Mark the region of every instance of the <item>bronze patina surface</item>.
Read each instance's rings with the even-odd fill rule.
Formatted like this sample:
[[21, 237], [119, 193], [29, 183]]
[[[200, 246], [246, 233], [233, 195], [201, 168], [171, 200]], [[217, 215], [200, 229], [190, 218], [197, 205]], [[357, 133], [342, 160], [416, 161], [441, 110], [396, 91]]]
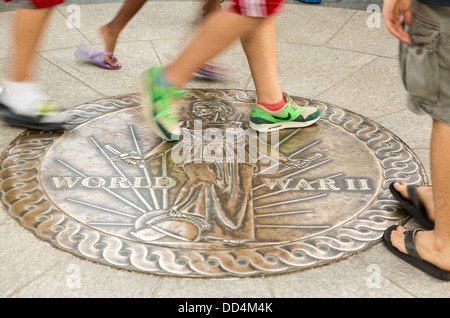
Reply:
[[322, 112], [322, 119], [312, 126], [301, 129], [286, 129], [278, 133], [258, 134], [247, 127], [249, 114], [255, 99], [255, 92], [234, 90], [190, 90], [183, 105], [183, 139], [177, 142], [164, 142], [153, 133], [142, 117], [140, 110], [141, 97], [133, 94], [104, 99], [69, 109], [77, 116], [72, 128], [64, 133], [27, 130], [10, 145], [1, 158], [0, 189], [5, 208], [20, 224], [56, 247], [86, 259], [119, 268], [147, 273], [191, 277], [237, 277], [287, 273], [338, 261], [379, 243], [384, 230], [391, 225], [406, 222], [408, 217], [389, 193], [388, 186], [394, 181], [422, 184], [427, 182], [423, 168], [414, 153], [394, 135], [374, 122], [341, 108], [293, 96], [298, 105], [315, 104]]

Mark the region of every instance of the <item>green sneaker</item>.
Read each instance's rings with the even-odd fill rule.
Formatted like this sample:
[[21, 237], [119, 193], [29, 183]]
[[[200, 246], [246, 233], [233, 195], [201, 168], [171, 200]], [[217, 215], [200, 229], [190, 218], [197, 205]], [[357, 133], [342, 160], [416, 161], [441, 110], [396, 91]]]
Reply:
[[284, 95], [286, 103], [279, 111], [269, 111], [263, 106], [256, 104], [253, 108], [250, 117], [250, 127], [255, 130], [263, 132], [272, 131], [288, 128], [297, 128], [310, 126], [319, 120], [321, 116], [320, 110], [314, 106], [297, 106], [292, 100], [289, 95], [285, 94]]
[[145, 117], [157, 135], [165, 140], [174, 141], [179, 139], [181, 131], [179, 123], [179, 116], [180, 110], [177, 101], [184, 96], [185, 92], [175, 87], [164, 87], [160, 85], [161, 66], [157, 66], [149, 69], [142, 73], [140, 80], [141, 84], [141, 93], [143, 97], [143, 112]]

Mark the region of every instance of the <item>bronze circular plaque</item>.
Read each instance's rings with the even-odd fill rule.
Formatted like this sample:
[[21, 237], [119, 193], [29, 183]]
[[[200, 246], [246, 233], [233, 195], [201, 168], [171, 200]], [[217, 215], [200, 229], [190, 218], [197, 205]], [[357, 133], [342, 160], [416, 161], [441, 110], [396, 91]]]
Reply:
[[72, 128], [63, 133], [28, 130], [18, 137], [2, 155], [0, 175], [0, 188], [5, 209], [26, 228], [58, 248], [92, 261], [123, 269], [156, 274], [191, 277], [226, 277], [255, 276], [285, 273], [309, 268], [337, 261], [364, 250], [380, 242], [384, 230], [392, 224], [404, 223], [408, 218], [389, 194], [388, 185], [394, 181], [422, 184], [426, 183], [425, 173], [417, 157], [394, 135], [374, 122], [341, 108], [293, 96], [298, 105], [314, 104], [321, 109], [322, 117], [315, 125], [301, 129], [288, 129], [267, 133], [257, 133], [248, 127], [249, 114], [255, 99], [255, 92], [234, 90], [189, 90], [182, 106], [182, 138], [177, 142], [164, 142], [153, 133], [141, 115], [139, 96], [134, 94], [104, 99], [68, 110], [77, 116]]

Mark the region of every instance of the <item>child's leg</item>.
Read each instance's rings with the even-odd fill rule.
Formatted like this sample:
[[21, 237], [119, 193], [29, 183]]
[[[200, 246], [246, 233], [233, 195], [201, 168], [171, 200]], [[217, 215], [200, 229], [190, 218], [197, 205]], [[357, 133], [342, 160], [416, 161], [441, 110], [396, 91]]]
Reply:
[[206, 2], [204, 6], [203, 7], [203, 17], [205, 17], [212, 13], [213, 12], [220, 9], [221, 7], [220, 2], [221, 4], [221, 0], [206, 0]]
[[230, 11], [225, 10], [212, 14], [206, 19], [196, 36], [182, 53], [171, 63], [165, 68], [167, 79], [174, 85], [181, 88], [189, 81], [195, 71], [202, 67], [208, 61], [225, 49], [240, 37], [245, 35], [261, 25], [266, 18], [252, 17], [243, 16]]
[[[126, 0], [115, 17], [108, 23], [104, 25], [100, 28], [100, 32], [104, 40], [105, 44], [105, 51], [114, 52], [117, 40], [120, 33], [127, 24], [145, 4], [146, 0]], [[109, 55], [105, 55], [104, 60], [108, 63], [113, 66], [117, 66], [118, 62], [115, 58], [114, 62]]]
[[0, 95], [0, 112], [4, 120], [9, 124], [38, 129], [44, 129], [55, 130], [64, 129], [66, 123], [71, 119], [69, 114], [59, 112], [59, 107], [48, 98], [40, 89], [38, 85], [34, 83], [34, 78], [33, 68], [35, 52], [49, 16], [52, 6], [44, 8], [38, 9], [21, 8], [16, 10], [15, 21], [13, 27], [13, 38], [12, 61], [8, 76], [3, 85], [3, 90]]
[[[245, 49], [260, 97], [259, 99], [268, 104], [252, 110], [250, 126], [257, 130], [277, 129], [309, 126], [320, 118], [320, 111], [315, 107], [299, 107], [293, 103], [289, 97], [284, 98], [278, 82], [276, 55], [275, 20], [272, 15], [279, 11], [282, 1], [254, 1], [236, 0], [232, 9], [215, 13], [208, 17], [186, 49], [171, 63], [162, 70], [154, 68], [144, 73], [141, 81], [143, 89], [144, 101], [144, 113], [157, 134], [167, 140], [175, 140], [179, 138], [179, 106], [176, 101], [180, 94], [176, 88], [181, 88], [188, 82], [193, 73], [239, 38], [242, 38]], [[266, 112], [265, 106], [277, 107]]]
[[44, 29], [47, 20], [51, 12], [52, 7], [48, 8], [40, 9], [25, 9], [21, 8], [16, 10], [15, 20], [13, 27], [13, 57], [12, 66], [9, 73], [9, 80], [15, 82], [32, 81], [32, 72], [31, 67], [33, 63], [34, 54]]
[[241, 37], [241, 42], [249, 63], [259, 102], [267, 104], [274, 104], [280, 102], [283, 98], [278, 78], [277, 65], [276, 42], [276, 33], [275, 18], [272, 16], [264, 19], [260, 26], [252, 31]]
[[179, 106], [176, 101], [182, 94], [177, 88], [183, 87], [197, 70], [240, 37], [257, 28], [265, 19], [243, 16], [230, 11], [221, 11], [212, 14], [206, 19], [195, 37], [176, 59], [162, 70], [158, 67], [152, 68], [143, 73], [141, 77], [141, 89], [144, 99], [144, 115], [157, 134], [165, 140], [177, 140], [180, 134], [179, 119]]

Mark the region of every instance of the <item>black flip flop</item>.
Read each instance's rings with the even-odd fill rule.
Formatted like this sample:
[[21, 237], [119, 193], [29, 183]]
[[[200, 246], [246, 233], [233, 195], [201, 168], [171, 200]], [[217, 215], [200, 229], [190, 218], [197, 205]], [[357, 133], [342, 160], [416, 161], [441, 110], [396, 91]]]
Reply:
[[405, 232], [405, 244], [408, 255], [401, 252], [395, 247], [392, 245], [390, 237], [391, 236], [391, 232], [397, 228], [397, 225], [393, 225], [384, 232], [383, 241], [387, 249], [394, 254], [411, 265], [432, 276], [439, 279], [443, 280], [450, 281], [450, 271], [446, 271], [439, 268], [432, 264], [421, 259], [417, 252], [415, 245], [415, 234], [419, 231], [421, 231], [417, 229], [408, 231]]
[[394, 187], [394, 182], [390, 184], [389, 189], [393, 195], [399, 202], [402, 207], [412, 216], [416, 219], [417, 223], [424, 227], [427, 230], [433, 230], [435, 225], [428, 219], [426, 211], [424, 207], [420, 201], [417, 192], [417, 185], [408, 185], [407, 188], [408, 195], [410, 199], [404, 198]]

